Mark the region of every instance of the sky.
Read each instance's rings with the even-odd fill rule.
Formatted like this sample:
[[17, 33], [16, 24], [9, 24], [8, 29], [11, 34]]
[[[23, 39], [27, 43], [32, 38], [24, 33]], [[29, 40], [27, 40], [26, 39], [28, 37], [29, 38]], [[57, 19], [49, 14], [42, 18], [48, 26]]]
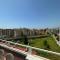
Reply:
[[30, 28], [49, 28], [56, 27], [60, 27], [60, 0], [0, 0], [0, 28], [25, 28], [23, 27]]

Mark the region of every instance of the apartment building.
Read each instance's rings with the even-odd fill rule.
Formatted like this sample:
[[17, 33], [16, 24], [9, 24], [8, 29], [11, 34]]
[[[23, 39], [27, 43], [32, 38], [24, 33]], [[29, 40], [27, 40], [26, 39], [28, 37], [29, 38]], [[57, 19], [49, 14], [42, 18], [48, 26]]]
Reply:
[[0, 29], [0, 36], [11, 37], [15, 36], [14, 35], [14, 30], [12, 29]]
[[0, 36], [13, 37], [17, 38], [16, 37], [18, 38], [24, 35], [31, 36], [42, 35], [46, 35], [47, 33], [47, 29], [31, 29], [24, 28], [20, 29], [0, 29]]

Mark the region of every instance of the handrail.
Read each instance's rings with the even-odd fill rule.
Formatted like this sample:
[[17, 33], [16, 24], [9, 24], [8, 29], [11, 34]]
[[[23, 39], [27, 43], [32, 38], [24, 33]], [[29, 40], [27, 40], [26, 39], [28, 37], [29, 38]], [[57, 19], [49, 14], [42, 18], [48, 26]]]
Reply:
[[[21, 53], [19, 54], [23, 54], [27, 57], [24, 59], [32, 60], [30, 59], [38, 60], [42, 59], [43, 60], [49, 60], [49, 59], [36, 55], [31, 55], [30, 53], [20, 50], [16, 48], [14, 48], [10, 46], [3, 43], [4, 44], [0, 44], [0, 46], [10, 50], [16, 52]], [[17, 42], [16, 44], [12, 42], [3, 40], [2, 43], [4, 41], [8, 43], [13, 43], [11, 44], [17, 45]]]
[[45, 52], [53, 54], [58, 55], [60, 56], [60, 53], [56, 52], [50, 51], [43, 49], [38, 48], [29, 46], [16, 43], [9, 41], [4, 40], [2, 41], [7, 41], [5, 42], [11, 43], [15, 45], [19, 45], [23, 47], [34, 49], [36, 50]]

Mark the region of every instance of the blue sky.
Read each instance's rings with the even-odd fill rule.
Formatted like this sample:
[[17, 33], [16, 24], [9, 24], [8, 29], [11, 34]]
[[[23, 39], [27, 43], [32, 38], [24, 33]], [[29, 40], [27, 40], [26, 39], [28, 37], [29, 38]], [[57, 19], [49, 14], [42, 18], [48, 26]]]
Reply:
[[25, 27], [30, 28], [44, 28], [51, 27], [49, 28], [54, 27], [59, 27], [60, 25], [60, 0], [0, 0], [0, 28], [21, 28]]

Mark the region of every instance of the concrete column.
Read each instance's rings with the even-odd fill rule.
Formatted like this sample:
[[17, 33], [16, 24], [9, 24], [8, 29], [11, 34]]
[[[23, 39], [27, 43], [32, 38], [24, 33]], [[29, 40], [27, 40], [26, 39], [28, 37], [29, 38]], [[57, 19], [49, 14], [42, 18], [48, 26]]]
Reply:
[[14, 37], [18, 36], [17, 35], [16, 30], [14, 30]]
[[2, 35], [2, 29], [1, 31], [1, 37]]
[[0, 49], [0, 60], [4, 60], [4, 50]]
[[6, 60], [14, 60], [14, 58], [13, 54], [9, 53], [7, 53], [6, 58]]
[[10, 31], [12, 30], [9, 30], [9, 38], [10, 36]]

